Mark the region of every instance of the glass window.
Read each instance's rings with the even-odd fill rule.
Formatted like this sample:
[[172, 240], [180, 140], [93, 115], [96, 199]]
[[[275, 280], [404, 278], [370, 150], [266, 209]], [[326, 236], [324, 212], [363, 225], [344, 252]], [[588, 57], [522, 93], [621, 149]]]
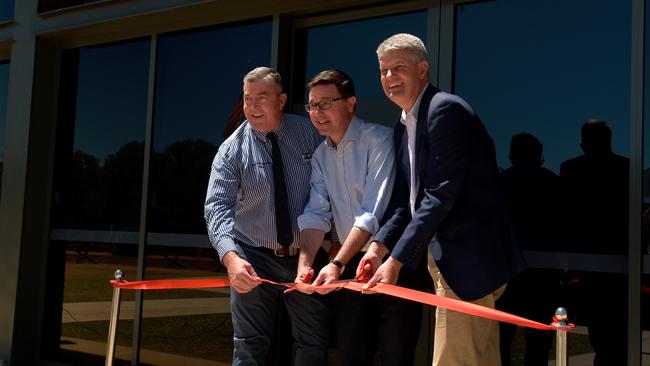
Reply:
[[[203, 209], [212, 160], [230, 125], [236, 122], [231, 116], [239, 116], [241, 109], [242, 79], [247, 72], [258, 66], [269, 66], [271, 62], [271, 21], [251, 23], [159, 36], [157, 51], [153, 151], [151, 164], [148, 236], [146, 250], [146, 279], [194, 277], [227, 277], [220, 264], [215, 251], [207, 237]], [[165, 291], [147, 292], [144, 296], [141, 359], [151, 352], [164, 352], [167, 356], [156, 361], [155, 365], [178, 365], [181, 359], [194, 359], [204, 363], [215, 362], [232, 363], [232, 335], [228, 289], [207, 290]], [[177, 305], [172, 310], [160, 315], [160, 309], [171, 302]]]
[[[504, 185], [519, 242], [525, 250], [530, 267], [525, 273], [520, 286], [509, 286], [510, 299], [500, 304], [501, 308], [546, 323], [550, 322], [554, 308], [561, 305], [567, 307], [571, 320], [580, 326], [572, 336], [575, 341], [568, 352], [581, 353], [588, 359], [598, 358], [603, 364], [626, 364], [626, 322], [602, 322], [602, 314], [618, 314], [619, 319], [626, 319], [627, 296], [626, 281], [629, 162], [630, 76], [630, 2], [592, 1], [588, 0], [570, 1], [496, 0], [456, 6], [454, 77], [454, 91], [469, 102], [481, 117], [495, 142], [498, 162], [503, 171]], [[550, 337], [542, 335], [544, 340], [527, 344], [526, 352], [536, 352], [536, 359], [549, 357]], [[515, 334], [513, 328], [502, 330], [502, 340], [511, 341]], [[535, 296], [542, 287], [549, 296]], [[535, 299], [536, 309], [523, 305]], [[522, 357], [514, 351], [512, 357]]]
[[294, 112], [306, 114], [303, 107], [308, 97], [305, 86], [308, 81], [319, 72], [328, 69], [339, 69], [347, 73], [354, 80], [356, 96], [358, 100], [356, 114], [367, 121], [393, 126], [399, 117], [399, 109], [386, 98], [380, 85], [379, 68], [375, 50], [383, 40], [396, 33], [405, 32], [416, 35], [426, 42], [427, 38], [426, 29], [427, 11], [415, 12], [357, 21], [299, 29], [297, 39], [304, 39], [305, 54], [305, 62], [298, 61], [295, 65], [304, 65], [304, 72], [293, 90]]
[[[545, 2], [498, 0], [489, 2], [459, 6], [457, 10], [455, 77], [455, 92], [471, 102], [483, 119], [496, 143], [499, 165], [503, 168], [509, 167], [508, 150], [511, 135], [523, 131], [530, 131], [543, 142], [545, 166], [558, 174], [561, 163], [569, 157], [580, 155], [580, 126], [589, 118], [599, 118], [607, 121], [613, 129], [612, 143], [615, 152], [627, 156], [629, 152], [628, 136], [629, 106], [629, 52], [630, 48], [629, 5], [609, 3], [605, 1]], [[602, 22], [608, 19], [619, 25], [613, 32], [605, 29]], [[540, 21], [539, 14], [546, 14], [552, 21], [552, 27]], [[485, 23], [488, 19], [496, 26], [486, 28]], [[518, 17], [509, 17], [519, 10]]]
[[271, 51], [271, 21], [162, 36], [158, 40], [156, 75], [154, 134], [154, 153], [151, 180], [150, 232], [205, 234], [203, 207], [211, 163], [218, 147], [223, 140], [228, 121], [232, 113], [241, 109], [240, 100], [243, 76], [254, 67], [270, 65]]
[[[149, 39], [63, 51], [62, 60], [61, 82], [52, 210], [48, 273], [48, 307], [45, 311], [45, 355], [69, 364], [80, 365], [92, 364], [94, 359], [105, 356], [109, 310], [113, 290], [106, 284], [117, 268], [122, 268], [127, 278], [135, 278], [137, 270], [137, 249], [140, 214], [150, 46]], [[129, 360], [134, 315], [133, 292], [124, 292], [118, 335], [118, 358]]]
[[2, 0], [4, 1], [0, 1], [0, 21], [9, 20], [15, 19], [14, 18], [14, 17], [15, 0]]
[[[58, 214], [53, 217], [53, 226], [57, 228], [95, 230], [113, 230], [137, 232], [139, 224], [145, 125], [148, 70], [148, 42], [134, 42], [125, 44], [79, 49], [77, 81], [74, 99], [73, 119], [64, 123], [71, 122], [73, 126], [71, 146], [67, 147], [71, 153], [70, 182], [56, 194], [54, 203]], [[134, 59], [141, 55], [144, 59]]]
[[0, 63], [0, 195], [2, 190], [2, 176], [4, 159], [5, 143], [5, 126], [6, 122], [7, 102], [7, 92], [9, 76], [9, 62]]

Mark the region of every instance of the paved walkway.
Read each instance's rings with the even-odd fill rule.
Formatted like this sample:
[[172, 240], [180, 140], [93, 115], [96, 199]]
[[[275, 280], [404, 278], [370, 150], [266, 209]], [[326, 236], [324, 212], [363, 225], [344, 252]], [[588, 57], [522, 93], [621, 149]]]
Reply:
[[[143, 318], [166, 317], [184, 315], [200, 315], [218, 313], [230, 313], [230, 301], [229, 297], [211, 297], [209, 298], [192, 298], [176, 299], [154, 300], [145, 300], [143, 303]], [[111, 302], [83, 302], [79, 303], [63, 303], [62, 323], [96, 321], [105, 321], [110, 319]], [[134, 319], [135, 309], [135, 305], [133, 301], [121, 301], [119, 319], [122, 320], [130, 320]]]
[[[231, 364], [214, 361], [194, 358], [144, 349], [140, 349], [140, 363], [154, 365], [172, 365], [195, 366], [224, 366]], [[89, 341], [82, 339], [67, 337], [62, 337], [62, 343], [61, 348], [67, 350], [92, 354], [102, 356], [106, 356], [106, 343]], [[131, 360], [132, 347], [117, 346], [116, 348], [115, 359]]]

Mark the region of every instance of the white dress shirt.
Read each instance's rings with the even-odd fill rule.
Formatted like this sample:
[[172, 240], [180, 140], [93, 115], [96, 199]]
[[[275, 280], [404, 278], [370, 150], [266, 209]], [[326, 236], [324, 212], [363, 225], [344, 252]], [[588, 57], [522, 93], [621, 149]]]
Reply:
[[[404, 109], [402, 112], [400, 122], [406, 126], [409, 158], [410, 174], [410, 193], [409, 200], [411, 213], [411, 217], [415, 217], [415, 206], [420, 182], [419, 181], [419, 177], [416, 171], [415, 161], [416, 157], [416, 138], [417, 116], [419, 110], [420, 102], [426, 88], [423, 88], [416, 101], [408, 113]], [[433, 237], [428, 246], [430, 251], [435, 259], [438, 260], [442, 258], [442, 249], [436, 235], [433, 236]]]

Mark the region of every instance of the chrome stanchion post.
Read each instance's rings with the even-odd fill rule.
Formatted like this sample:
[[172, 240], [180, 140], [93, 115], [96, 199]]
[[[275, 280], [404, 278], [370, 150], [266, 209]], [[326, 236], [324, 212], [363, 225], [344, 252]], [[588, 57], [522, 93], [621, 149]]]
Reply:
[[[112, 366], [115, 353], [115, 348], [117, 325], [120, 307], [120, 287], [114, 287], [111, 308], [107, 346], [107, 350], [105, 366]], [[114, 274], [114, 280], [117, 282], [123, 282], [123, 272], [119, 269], [117, 269]]]
[[566, 309], [562, 307], [556, 309], [552, 324], [551, 325], [556, 328], [556, 366], [567, 366], [567, 331], [570, 327], [568, 323], [567, 324], [568, 317]]

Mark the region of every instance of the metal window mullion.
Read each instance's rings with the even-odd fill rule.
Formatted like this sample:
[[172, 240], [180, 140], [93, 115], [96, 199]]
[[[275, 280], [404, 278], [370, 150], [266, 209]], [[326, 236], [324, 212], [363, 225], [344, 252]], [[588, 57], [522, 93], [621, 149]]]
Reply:
[[628, 341], [628, 365], [640, 366], [641, 362], [641, 301], [641, 278], [642, 266], [641, 243], [641, 226], [643, 174], [644, 110], [644, 25], [645, 17], [644, 0], [632, 0], [631, 13], [631, 58], [630, 141], [629, 224], [628, 265], [628, 317], [627, 321]]
[[273, 15], [272, 22], [271, 58], [270, 62], [272, 68], [278, 70], [279, 65], [280, 51], [280, 39], [281, 21], [281, 16], [277, 13]]
[[443, 91], [453, 92], [454, 47], [455, 19], [455, 7], [454, 0], [441, 0], [440, 9], [439, 47], [437, 87]]
[[427, 16], [426, 33], [427, 37], [426, 41], [426, 45], [429, 55], [430, 68], [429, 69], [429, 74], [431, 82], [437, 85], [438, 81], [440, 57], [440, 26], [441, 22], [440, 18], [441, 14], [440, 0], [437, 0], [427, 8]]
[[[151, 37], [147, 103], [145, 140], [143, 165], [142, 188], [138, 245], [137, 274], [137, 280], [144, 280], [145, 272], [145, 249], [147, 234], [148, 193], [150, 172], [150, 165], [153, 148], [153, 126], [156, 68], [157, 42], [157, 34], [153, 34]], [[139, 364], [140, 346], [140, 339], [142, 316], [143, 294], [141, 290], [137, 290], [135, 298], [135, 310], [133, 328], [133, 335], [131, 364], [135, 366]]]

